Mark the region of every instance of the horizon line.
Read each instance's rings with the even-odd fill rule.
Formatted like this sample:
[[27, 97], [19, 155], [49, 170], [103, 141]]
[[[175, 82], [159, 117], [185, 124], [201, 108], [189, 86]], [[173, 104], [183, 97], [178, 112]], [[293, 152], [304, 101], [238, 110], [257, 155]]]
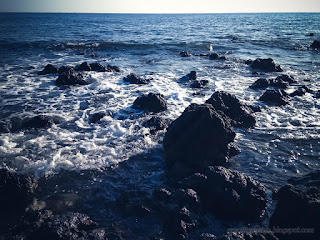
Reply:
[[254, 12], [174, 12], [170, 13], [164, 12], [44, 12], [46, 11], [40, 12], [27, 12], [22, 11], [18, 12], [12, 11], [9, 11], [5, 12], [0, 12], [0, 14], [13, 13], [21, 13], [40, 14], [157, 14], [161, 15], [170, 14], [250, 14], [269, 13], [320, 13], [320, 11], [318, 12], [311, 12], [305, 11], [307, 12], [293, 11], [284, 12], [282, 11], [276, 11], [272, 12], [270, 11], [262, 12], [264, 11]]

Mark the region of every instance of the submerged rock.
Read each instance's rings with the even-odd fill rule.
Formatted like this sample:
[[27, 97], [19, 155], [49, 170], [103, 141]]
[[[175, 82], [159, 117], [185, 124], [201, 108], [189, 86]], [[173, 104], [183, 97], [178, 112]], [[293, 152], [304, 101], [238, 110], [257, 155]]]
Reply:
[[320, 47], [320, 41], [316, 40], [314, 40], [314, 42], [309, 46], [312, 48], [319, 49]]
[[265, 59], [258, 58], [251, 63], [251, 67], [255, 69], [259, 69], [268, 72], [281, 72], [283, 71], [279, 64], [276, 64], [271, 58]]
[[212, 60], [218, 59], [220, 57], [219, 54], [215, 53], [213, 53], [209, 55], [209, 59]]
[[33, 129], [46, 128], [50, 127], [54, 124], [57, 124], [61, 122], [56, 118], [44, 115], [39, 115], [25, 120], [24, 120], [22, 124], [22, 128], [26, 129], [30, 129], [35, 128]]
[[153, 116], [148, 120], [142, 123], [144, 124], [141, 124], [145, 127], [151, 128], [150, 129], [151, 134], [153, 134], [157, 132], [158, 131], [166, 129], [168, 126], [168, 122], [162, 118]]
[[159, 94], [149, 93], [150, 94], [140, 96], [135, 100], [133, 104], [133, 108], [136, 109], [152, 112], [159, 112], [167, 110], [167, 104], [165, 99], [163, 95]]
[[203, 170], [210, 165], [224, 165], [229, 161], [228, 144], [232, 142], [235, 137], [235, 133], [232, 128], [229, 120], [225, 115], [218, 112], [209, 104], [197, 105], [199, 104], [192, 104], [185, 109], [181, 116], [171, 123], [166, 132], [163, 143], [165, 156], [169, 175], [177, 178], [189, 175], [192, 173]]
[[184, 52], [180, 52], [180, 56], [183, 57], [189, 57], [193, 55], [187, 51], [182, 51]]
[[75, 69], [75, 71], [91, 71], [91, 67], [90, 66], [87, 62], [85, 62], [81, 63], [82, 64], [76, 66]]
[[259, 99], [261, 101], [277, 105], [285, 105], [289, 104], [289, 99], [287, 94], [285, 91], [277, 89], [274, 89], [270, 90], [266, 90], [263, 94]]
[[320, 215], [320, 191], [319, 187], [296, 187], [291, 185], [287, 185], [280, 188], [273, 196], [277, 201], [276, 209], [270, 219], [270, 223], [269, 224], [270, 228], [276, 228], [305, 229], [303, 228], [310, 230], [306, 233], [300, 232], [293, 232], [289, 235], [279, 233], [278, 236], [282, 239], [299, 239], [314, 240], [319, 239], [320, 233], [320, 222], [317, 220]]
[[253, 113], [252, 108], [251, 108], [247, 105], [240, 102], [234, 95], [221, 91], [216, 91], [206, 102], [206, 103], [211, 105], [218, 111], [219, 111], [223, 112], [226, 116], [230, 118], [232, 126], [239, 127], [245, 127], [249, 128], [254, 127], [256, 121], [253, 115], [251, 114]]
[[61, 73], [59, 73], [59, 77], [56, 80], [56, 84], [59, 85], [87, 85], [88, 83], [84, 78], [82, 74], [80, 73], [75, 72], [73, 69], [69, 69], [71, 70], [67, 70]]
[[39, 72], [38, 71], [38, 75], [41, 75], [54, 74], [58, 73], [58, 68], [55, 66], [51, 64], [47, 64], [43, 70]]
[[127, 82], [128, 82], [132, 84], [147, 84], [151, 81], [148, 79], [144, 79], [137, 75], [133, 73], [130, 73], [128, 76], [123, 78], [124, 81]]
[[106, 113], [104, 112], [100, 112], [92, 114], [89, 118], [90, 123], [96, 123], [100, 121], [105, 115], [106, 117]]
[[209, 82], [208, 80], [202, 80], [198, 81], [200, 80], [196, 80], [191, 83], [190, 87], [195, 88], [202, 88], [206, 86]]
[[184, 187], [188, 187], [194, 189], [200, 195], [201, 204], [205, 210], [210, 211], [217, 215], [219, 218], [231, 220], [242, 220], [250, 222], [258, 221], [264, 218], [267, 201], [266, 189], [265, 186], [250, 177], [238, 172], [238, 171], [228, 169], [222, 166], [214, 167], [211, 166], [202, 174], [197, 173], [185, 179], [181, 182]]

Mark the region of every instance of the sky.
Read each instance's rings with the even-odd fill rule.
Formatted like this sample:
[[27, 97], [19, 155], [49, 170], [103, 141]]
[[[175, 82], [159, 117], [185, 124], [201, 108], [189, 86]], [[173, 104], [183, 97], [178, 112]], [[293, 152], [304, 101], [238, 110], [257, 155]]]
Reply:
[[1, 0], [0, 5], [0, 12], [74, 12], [97, 13], [227, 13], [250, 12], [320, 12], [320, 0]]

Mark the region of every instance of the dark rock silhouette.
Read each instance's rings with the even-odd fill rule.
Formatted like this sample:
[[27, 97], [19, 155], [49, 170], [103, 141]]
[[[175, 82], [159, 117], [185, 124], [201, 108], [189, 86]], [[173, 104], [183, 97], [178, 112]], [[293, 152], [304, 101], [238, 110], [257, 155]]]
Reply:
[[251, 67], [255, 69], [259, 69], [268, 72], [281, 72], [283, 71], [279, 64], [276, 64], [271, 58], [265, 59], [258, 58], [251, 63]]
[[232, 142], [235, 137], [235, 133], [232, 128], [228, 117], [223, 114], [221, 114], [209, 104], [197, 105], [199, 104], [192, 104], [185, 109], [181, 116], [171, 123], [166, 132], [163, 143], [165, 156], [168, 170], [168, 174], [174, 178], [184, 177], [192, 173], [204, 170], [208, 165], [225, 165], [229, 160], [228, 144]]
[[189, 57], [193, 55], [187, 51], [182, 51], [184, 52], [180, 52], [180, 56], [183, 57]]
[[190, 86], [190, 87], [195, 88], [202, 88], [206, 86], [209, 82], [208, 80], [196, 80], [192, 82]]
[[55, 66], [51, 64], [47, 64], [43, 70], [39, 72], [38, 71], [38, 75], [41, 75], [54, 74], [58, 73], [58, 68]]
[[312, 48], [319, 49], [320, 47], [320, 41], [316, 40], [314, 40], [314, 42], [309, 46]]
[[275, 78], [277, 79], [274, 80], [281, 80], [285, 82], [292, 83], [296, 83], [296, 81], [295, 81], [293, 76], [284, 74], [281, 75]]
[[132, 84], [147, 84], [151, 81], [148, 79], [144, 79], [137, 75], [133, 73], [130, 73], [128, 76], [123, 78], [124, 81], [127, 82], [128, 82]]
[[91, 71], [91, 67], [90, 66], [87, 62], [85, 62], [81, 63], [82, 64], [76, 66], [75, 69], [75, 71]]
[[99, 63], [91, 63], [90, 66], [92, 71], [102, 72], [106, 72], [107, 71], [105, 66], [104, 66]]
[[148, 93], [150, 94], [140, 96], [135, 100], [133, 104], [133, 108], [136, 109], [152, 112], [159, 112], [167, 110], [167, 104], [165, 98], [160, 94]]
[[142, 123], [144, 124], [141, 124], [145, 127], [148, 127], [150, 130], [151, 134], [155, 134], [158, 131], [166, 129], [168, 126], [168, 121], [165, 120], [159, 117], [157, 117], [153, 116], [148, 120]]
[[89, 118], [90, 123], [96, 123], [100, 121], [105, 115], [106, 117], [106, 113], [104, 112], [100, 112], [92, 114]]
[[218, 111], [219, 111], [223, 112], [226, 116], [230, 118], [230, 121], [233, 127], [254, 127], [256, 121], [253, 115], [252, 116], [253, 111], [254, 110], [247, 105], [240, 102], [234, 95], [221, 91], [216, 91], [206, 102], [206, 103], [211, 105]]
[[80, 73], [75, 72], [72, 67], [72, 69], [64, 71], [61, 73], [59, 73], [59, 77], [56, 80], [56, 84], [59, 85], [87, 85], [88, 83], [84, 78], [82, 74]]
[[266, 90], [259, 99], [261, 101], [277, 105], [285, 105], [289, 104], [289, 98], [286, 92], [282, 90], [277, 89], [273, 89], [271, 90]]
[[289, 95], [292, 97], [298, 96], [302, 96], [306, 94], [306, 92], [307, 92], [305, 88], [301, 87], [300, 87], [292, 93]]

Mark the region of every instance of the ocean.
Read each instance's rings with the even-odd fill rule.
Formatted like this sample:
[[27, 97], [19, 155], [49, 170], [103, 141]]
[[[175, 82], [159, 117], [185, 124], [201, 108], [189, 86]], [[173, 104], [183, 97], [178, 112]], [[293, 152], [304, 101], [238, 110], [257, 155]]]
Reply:
[[[157, 115], [169, 121], [176, 119], [190, 103], [204, 103], [215, 91], [222, 90], [233, 94], [243, 102], [260, 106], [262, 111], [254, 114], [258, 122], [253, 130], [236, 129], [236, 143], [241, 149], [230, 168], [244, 173], [264, 183], [270, 191], [285, 184], [286, 179], [320, 169], [320, 100], [310, 93], [292, 98], [288, 106], [274, 106], [258, 101], [263, 91], [249, 88], [259, 77], [274, 78], [280, 73], [265, 73], [258, 77], [244, 61], [250, 59], [271, 58], [284, 69], [284, 74], [292, 75], [299, 83], [286, 89], [290, 93], [297, 89], [298, 85], [305, 85], [315, 91], [320, 90], [320, 52], [309, 47], [315, 39], [320, 39], [320, 13], [258, 13], [236, 14], [130, 14], [0, 13], [0, 121], [5, 122], [14, 117], [23, 118], [42, 114], [59, 117], [62, 123], [46, 129], [20, 131], [0, 134], [0, 168], [5, 168], [23, 174], [34, 174], [37, 178], [55, 176], [71, 170], [86, 176], [82, 178], [63, 175], [71, 179], [68, 186], [57, 187], [56, 192], [68, 191], [84, 201], [83, 209], [97, 221], [104, 221], [110, 213], [97, 201], [114, 201], [118, 192], [137, 187], [150, 191], [164, 180], [164, 159], [162, 149], [162, 142], [165, 131], [161, 131], [154, 135], [141, 123], [149, 119], [151, 115], [132, 108], [133, 101], [141, 94], [151, 92], [163, 94], [168, 103], [168, 110]], [[83, 86], [60, 87], [55, 84], [56, 74], [37, 75], [47, 64], [74, 66], [86, 61], [90, 63], [96, 62], [118, 66], [122, 70], [118, 73], [100, 72], [90, 72], [85, 75], [91, 84]], [[200, 80], [209, 80], [208, 86], [202, 89], [194, 89], [178, 80], [191, 71], [196, 71]], [[149, 84], [143, 85], [128, 84], [122, 79], [132, 72], [146, 78], [152, 78]], [[96, 112], [106, 112], [106, 116], [99, 123], [90, 123], [89, 117]], [[226, 56], [226, 61], [212, 60], [198, 55], [216, 53]], [[99, 196], [87, 195], [97, 188], [103, 192]], [[180, 57], [181, 51], [189, 51], [193, 56]], [[49, 195], [51, 188], [42, 194]]]

